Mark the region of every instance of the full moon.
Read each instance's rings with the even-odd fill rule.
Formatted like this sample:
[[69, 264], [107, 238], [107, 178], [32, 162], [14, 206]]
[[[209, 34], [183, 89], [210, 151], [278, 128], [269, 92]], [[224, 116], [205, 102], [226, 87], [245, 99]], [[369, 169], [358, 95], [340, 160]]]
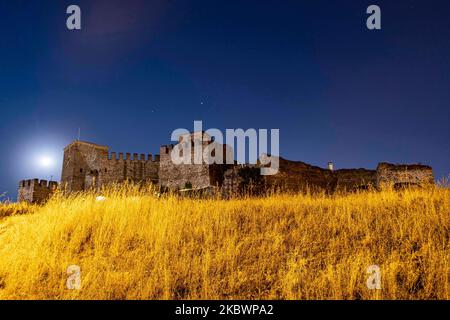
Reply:
[[40, 158], [39, 162], [42, 167], [47, 167], [47, 168], [51, 166], [52, 166], [53, 162], [52, 158], [51, 158], [47, 156], [44, 156]]

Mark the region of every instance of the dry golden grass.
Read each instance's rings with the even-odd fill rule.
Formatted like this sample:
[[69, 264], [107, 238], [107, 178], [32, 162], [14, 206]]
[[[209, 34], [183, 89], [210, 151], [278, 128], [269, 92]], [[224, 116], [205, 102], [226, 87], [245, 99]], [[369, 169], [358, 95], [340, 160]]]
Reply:
[[26, 203], [15, 203], [1, 204], [0, 202], [0, 219], [2, 219], [10, 216], [27, 214], [29, 213], [33, 213], [36, 208], [37, 210], [37, 207]]
[[[266, 198], [225, 200], [206, 200], [182, 199], [172, 196], [156, 198], [131, 187], [106, 191], [106, 201], [96, 201], [94, 194], [80, 194], [66, 199], [57, 195], [44, 206], [32, 209], [33, 214], [0, 218], [0, 299], [450, 299], [450, 190], [443, 188], [414, 189], [397, 192], [390, 190], [333, 196], [317, 195], [274, 195]], [[79, 265], [81, 269], [82, 290], [66, 289], [68, 265]], [[369, 265], [380, 265], [382, 290], [369, 290], [366, 285]], [[12, 212], [3, 207], [0, 212]]]

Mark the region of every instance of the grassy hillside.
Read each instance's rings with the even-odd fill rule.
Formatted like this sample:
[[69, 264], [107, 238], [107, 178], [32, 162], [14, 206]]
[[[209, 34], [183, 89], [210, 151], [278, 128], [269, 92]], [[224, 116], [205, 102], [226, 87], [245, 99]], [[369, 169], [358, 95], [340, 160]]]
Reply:
[[[82, 194], [66, 199], [56, 195], [46, 206], [11, 205], [0, 207], [0, 299], [279, 299], [450, 299], [450, 190], [435, 188], [397, 192], [390, 190], [336, 196], [314, 195], [274, 195], [268, 198], [232, 200], [206, 200], [180, 199], [171, 196], [158, 198], [128, 187], [105, 192], [105, 201], [96, 201], [95, 194]], [[69, 265], [80, 265], [82, 290], [69, 290], [66, 286]], [[381, 290], [369, 290], [366, 285], [369, 265], [378, 265], [381, 269]]]

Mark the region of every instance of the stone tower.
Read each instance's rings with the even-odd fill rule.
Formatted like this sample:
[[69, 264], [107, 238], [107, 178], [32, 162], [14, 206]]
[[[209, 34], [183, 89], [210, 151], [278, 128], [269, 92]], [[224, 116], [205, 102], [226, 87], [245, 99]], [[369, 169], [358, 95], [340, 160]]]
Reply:
[[108, 147], [81, 141], [75, 141], [64, 148], [64, 156], [61, 180], [61, 185], [68, 190], [72, 192], [82, 191], [91, 187], [97, 187], [99, 182], [99, 173], [104, 165], [104, 160], [108, 158]]
[[[179, 145], [187, 141], [192, 144], [190, 158], [191, 160], [189, 164], [175, 164], [172, 160], [171, 154], [175, 147], [174, 145], [163, 145], [160, 149], [160, 158], [159, 183], [161, 187], [175, 190], [187, 188], [199, 189], [211, 187], [220, 187], [223, 182], [223, 177], [225, 170], [230, 166], [225, 164], [209, 164], [202, 158], [205, 148], [213, 144], [217, 150], [222, 147], [225, 160], [229, 152], [224, 145], [216, 144], [210, 136], [204, 132], [196, 132], [179, 136]], [[201, 148], [200, 152], [196, 152], [195, 144]]]
[[159, 155], [154, 156], [134, 153], [132, 158], [130, 153], [125, 153], [120, 152], [119, 156], [114, 152], [109, 156], [108, 147], [92, 143], [80, 141], [75, 141], [64, 149], [64, 156], [61, 180], [61, 185], [69, 191], [74, 192], [92, 189], [97, 189], [104, 185], [112, 183], [121, 183], [125, 181], [130, 181], [135, 183], [150, 182], [157, 184], [159, 172]]

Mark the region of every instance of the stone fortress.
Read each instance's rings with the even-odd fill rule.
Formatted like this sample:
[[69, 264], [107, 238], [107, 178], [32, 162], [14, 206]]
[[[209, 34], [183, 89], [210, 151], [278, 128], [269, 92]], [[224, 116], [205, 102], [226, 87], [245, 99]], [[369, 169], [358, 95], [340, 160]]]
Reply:
[[[131, 154], [110, 152], [107, 146], [77, 140], [65, 147], [61, 179], [60, 183], [36, 179], [19, 181], [18, 200], [34, 203], [43, 203], [60, 186], [69, 192], [77, 192], [89, 190], [97, 190], [109, 184], [119, 184], [127, 181], [134, 183], [151, 183], [157, 186], [163, 191], [168, 190], [184, 192], [195, 191], [219, 193], [226, 197], [235, 194], [239, 194], [251, 186], [260, 192], [273, 188], [293, 192], [301, 192], [307, 190], [325, 190], [328, 194], [340, 190], [354, 191], [371, 187], [379, 187], [384, 184], [392, 184], [397, 187], [408, 185], [420, 185], [434, 183], [432, 167], [418, 164], [408, 165], [397, 165], [386, 163], [380, 163], [376, 170], [362, 169], [346, 169], [334, 170], [332, 162], [326, 169], [300, 162], [279, 158], [279, 171], [276, 175], [260, 176], [260, 165], [224, 164], [174, 164], [170, 155], [175, 145], [163, 145], [160, 149], [160, 155]], [[193, 140], [200, 139], [203, 148], [214, 141], [203, 132], [189, 134]], [[180, 137], [180, 143], [184, 137]]]

